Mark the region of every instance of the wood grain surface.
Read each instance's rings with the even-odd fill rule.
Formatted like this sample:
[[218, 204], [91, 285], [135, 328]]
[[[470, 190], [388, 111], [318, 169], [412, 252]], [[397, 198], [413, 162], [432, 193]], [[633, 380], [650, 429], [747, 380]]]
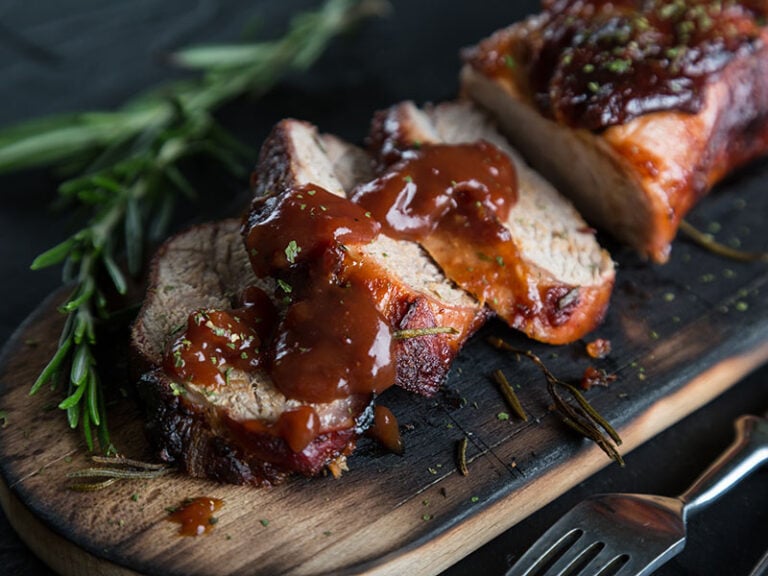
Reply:
[[[541, 373], [530, 363], [494, 349], [486, 342], [487, 335], [499, 335], [517, 347], [534, 350], [560, 377], [575, 381], [591, 363], [618, 375], [616, 383], [587, 393], [594, 406], [618, 428], [624, 439], [623, 452], [633, 448], [721, 393], [768, 358], [768, 274], [764, 265], [727, 262], [695, 246], [679, 242], [670, 265], [657, 268], [634, 260], [632, 254], [614, 246], [621, 269], [609, 316], [595, 335], [611, 340], [613, 352], [603, 361], [589, 359], [582, 341], [566, 347], [549, 347], [531, 342], [493, 321], [461, 353], [442, 394], [430, 401], [394, 389], [380, 399], [398, 415], [407, 451], [403, 457], [381, 452], [373, 442], [363, 439], [343, 478], [297, 478], [270, 490], [219, 485], [174, 474], [154, 480], [126, 481], [92, 494], [69, 491], [66, 474], [90, 465], [78, 434], [70, 432], [47, 393], [29, 398], [27, 389], [54, 349], [62, 320], [55, 307], [62, 294], [54, 294], [20, 329], [4, 351], [0, 376], [0, 402], [8, 414], [8, 425], [0, 431], [0, 456], [4, 483], [2, 502], [16, 528], [46, 561], [63, 574], [86, 574], [96, 562], [105, 574], [320, 574], [324, 573], [435, 574], [609, 463], [605, 455], [589, 442], [574, 437], [551, 410]], [[755, 165], [731, 183], [732, 195], [720, 194], [707, 200], [708, 219], [735, 230], [749, 230], [767, 203], [757, 184], [768, 165]], [[213, 533], [199, 538], [180, 538], [175, 525], [166, 521], [167, 508], [198, 495], [224, 499]], [[126, 456], [148, 459], [139, 410], [129, 395], [114, 402], [109, 415], [115, 443]], [[509, 411], [488, 375], [496, 368], [502, 368], [514, 384], [531, 419], [526, 423], [497, 416]], [[111, 366], [112, 387], [131, 389], [126, 377], [124, 332], [116, 332], [110, 354], [101, 363]], [[456, 445], [463, 437], [469, 438], [469, 475], [463, 477], [456, 468]], [[41, 529], [57, 536], [42, 539]]]
[[[543, 379], [534, 367], [490, 348], [483, 336], [500, 335], [519, 347], [534, 349], [559, 376], [576, 381], [590, 362], [620, 377], [610, 388], [592, 390], [587, 397], [622, 432], [626, 452], [709, 401], [768, 357], [767, 271], [764, 264], [730, 263], [681, 240], [675, 243], [671, 262], [663, 267], [649, 265], [605, 239], [619, 266], [617, 286], [606, 323], [593, 335], [611, 339], [614, 351], [604, 362], [589, 361], [582, 342], [560, 349], [536, 345], [493, 322], [462, 352], [443, 394], [431, 401], [392, 391], [384, 399], [402, 424], [407, 453], [402, 457], [380, 452], [374, 444], [364, 439], [343, 478], [297, 479], [273, 490], [221, 486], [177, 476], [118, 484], [96, 494], [68, 491], [66, 474], [89, 464], [78, 433], [69, 430], [55, 405], [60, 396], [48, 393], [29, 398], [26, 392], [54, 348], [61, 320], [54, 308], [62, 294], [53, 294], [9, 340], [0, 359], [0, 406], [9, 416], [0, 432], [0, 502], [10, 522], [39, 557], [60, 574], [317, 574], [321, 573], [436, 574], [604, 466], [616, 466], [589, 443], [573, 436], [550, 411]], [[338, 46], [313, 77], [294, 78], [253, 112], [249, 102], [229, 110], [224, 119], [254, 146], [276, 118], [288, 114], [319, 122], [321, 129], [359, 140], [372, 110], [408, 96], [420, 102], [453, 96], [459, 48], [535, 8], [536, 2], [488, 2], [483, 10], [454, 3], [441, 18], [425, 19], [428, 4], [397, 2], [395, 16]], [[91, 0], [79, 16], [61, 8], [43, 24], [35, 24], [39, 7], [20, 2], [4, 13], [6, 19], [28, 6], [28, 36], [58, 49], [53, 63], [27, 63], [15, 54], [4, 70], [6, 97], [0, 116], [4, 123], [32, 114], [119, 104], [140, 87], [166, 78], [168, 70], [144, 66], [156, 51], [194, 39], [235, 38], [243, 22], [233, 17], [251, 3], [231, 1], [201, 3], [183, 19], [184, 3], [116, 3], [108, 9]], [[41, 294], [57, 283], [54, 273], [37, 283], [26, 275], [30, 257], [62, 237], [65, 225], [39, 213], [56, 186], [43, 176], [22, 187], [4, 186], [10, 202], [2, 232], [14, 241], [0, 242], [4, 257], [3, 275], [19, 283], [13, 294]], [[723, 241], [750, 249], [766, 249], [768, 161], [761, 161], [741, 171], [700, 204], [690, 219]], [[148, 457], [140, 420], [125, 374], [125, 336], [116, 332], [104, 361], [117, 399], [109, 412], [117, 446], [129, 456]], [[194, 539], [180, 538], [165, 509], [195, 495], [223, 497], [225, 503], [212, 534]], [[513, 382], [532, 419], [528, 424], [496, 417], [506, 409], [488, 374], [501, 367]], [[456, 443], [468, 436], [469, 476], [459, 476], [455, 466]], [[282, 21], [269, 11], [286, 12], [304, 3], [264, 3], [266, 22]], [[116, 391], [125, 386], [128, 399]]]

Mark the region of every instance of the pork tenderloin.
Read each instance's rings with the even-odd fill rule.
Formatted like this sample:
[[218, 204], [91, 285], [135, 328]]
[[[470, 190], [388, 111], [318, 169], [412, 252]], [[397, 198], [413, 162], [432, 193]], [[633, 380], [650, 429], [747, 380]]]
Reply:
[[[556, 344], [571, 342], [593, 330], [602, 320], [608, 306], [615, 276], [614, 265], [607, 252], [600, 248], [592, 231], [569, 202], [541, 177], [528, 167], [484, 113], [469, 103], [445, 103], [420, 110], [410, 101], [380, 112], [373, 123], [370, 138], [372, 148], [376, 150], [384, 173], [406, 150], [438, 143], [453, 145], [483, 141], [491, 143], [511, 159], [517, 176], [516, 200], [505, 220], [499, 223], [508, 237], [503, 243], [502, 250], [509, 257], [484, 258], [471, 238], [457, 238], [453, 231], [439, 234], [439, 229], [421, 240], [422, 245], [448, 275], [490, 307], [513, 327], [540, 341]], [[467, 268], [488, 268], [488, 273], [472, 285], [458, 277]], [[364, 185], [356, 193], [356, 198], [368, 188]]]
[[463, 53], [466, 64], [460, 73], [463, 93], [493, 114], [514, 146], [562, 192], [569, 195], [586, 219], [657, 263], [667, 262], [680, 221], [702, 196], [731, 171], [768, 151], [768, 33], [765, 3], [748, 2], [718, 3], [702, 0], [684, 3], [626, 1], [608, 5], [600, 0], [587, 0], [571, 3], [545, 1], [543, 12], [499, 31]]

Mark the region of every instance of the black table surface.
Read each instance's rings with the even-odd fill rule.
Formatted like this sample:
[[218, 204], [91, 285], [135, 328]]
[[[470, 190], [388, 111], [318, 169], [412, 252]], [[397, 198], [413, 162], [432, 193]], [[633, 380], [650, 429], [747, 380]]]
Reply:
[[[0, 126], [50, 113], [115, 107], [141, 90], [179, 74], [164, 65], [162, 54], [190, 43], [241, 40], [245, 31], [264, 39], [280, 34], [290, 13], [319, 3], [295, 0], [280, 2], [232, 0], [122, 0], [105, 3], [98, 0], [65, 0], [42, 2], [5, 0], [0, 6]], [[459, 49], [536, 9], [538, 2], [490, 0], [471, 2], [422, 0], [418, 2], [395, 1], [390, 16], [366, 24], [335, 44], [308, 75], [293, 74], [259, 102], [239, 102], [223, 113], [222, 121], [255, 148], [274, 122], [285, 116], [304, 118], [354, 141], [362, 140], [372, 111], [404, 99], [426, 102], [452, 98], [458, 90]], [[768, 410], [768, 368], [763, 367], [720, 397], [628, 455], [626, 468], [611, 465], [452, 567], [445, 574], [500, 574], [544, 529], [585, 496], [599, 492], [640, 492], [672, 495], [681, 492], [732, 439], [732, 421], [740, 414]], [[4, 343], [28, 314], [59, 284], [58, 270], [29, 271], [33, 257], [74, 230], [70, 216], [50, 210], [57, 184], [49, 172], [32, 171], [0, 177], [0, 343]], [[684, 551], [656, 573], [663, 575], [746, 574], [768, 546], [768, 470], [763, 469], [689, 523], [689, 540]], [[2, 574], [24, 576], [53, 573], [17, 538], [6, 517], [0, 512], [0, 570]], [[231, 202], [224, 200], [205, 212], [207, 217], [225, 214]]]

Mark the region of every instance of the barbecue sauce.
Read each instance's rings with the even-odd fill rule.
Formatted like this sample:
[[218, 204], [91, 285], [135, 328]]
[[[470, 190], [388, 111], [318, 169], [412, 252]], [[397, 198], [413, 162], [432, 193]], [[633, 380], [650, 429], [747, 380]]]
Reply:
[[376, 405], [374, 409], [374, 419], [373, 424], [368, 431], [369, 435], [390, 451], [397, 454], [403, 454], [404, 450], [398, 424], [396, 418], [389, 408], [381, 405]]
[[332, 270], [327, 269], [339, 260], [337, 252], [347, 244], [362, 244], [372, 241], [378, 234], [381, 227], [367, 212], [345, 198], [334, 195], [318, 186], [305, 185], [281, 193], [256, 200], [246, 222], [245, 243], [251, 263], [257, 276], [264, 277], [275, 276], [293, 269], [311, 267], [327, 253], [331, 261], [324, 264], [326, 270], [322, 273], [333, 274]]
[[505, 223], [517, 199], [517, 178], [515, 168], [508, 155], [488, 142], [480, 141], [472, 144], [423, 144], [417, 149], [401, 152], [401, 160], [392, 164], [383, 176], [358, 188], [353, 195], [353, 200], [368, 209], [382, 224], [383, 230], [392, 237], [419, 242], [453, 281], [472, 294], [481, 302], [500, 303], [514, 302], [513, 317], [504, 318], [516, 326], [522, 326], [528, 319], [545, 311], [554, 326], [568, 318], [569, 308], [561, 306], [563, 294], [552, 294], [544, 287], [541, 294], [531, 290], [525, 271], [515, 264], [521, 259], [518, 250]]
[[164, 363], [165, 371], [179, 381], [191, 382], [214, 389], [226, 385], [230, 372], [234, 369], [249, 371], [262, 366], [264, 362], [262, 345], [269, 337], [276, 322], [276, 311], [268, 296], [257, 287], [250, 287], [241, 294], [241, 306], [228, 310], [197, 310], [188, 317], [186, 331], [175, 339], [165, 356]]
[[270, 374], [276, 385], [287, 397], [308, 402], [325, 402], [359, 393], [367, 394], [380, 392], [392, 385], [395, 379], [394, 342], [389, 326], [379, 311], [367, 286], [370, 274], [365, 262], [354, 257], [346, 245], [368, 244], [379, 234], [380, 224], [364, 209], [319, 187], [310, 185], [293, 189], [255, 204], [248, 221], [246, 244], [256, 274], [275, 276], [291, 302], [277, 330]]
[[536, 38], [513, 54], [510, 47], [517, 41], [510, 36], [494, 49], [487, 51], [479, 64], [486, 73], [499, 77], [527, 74], [533, 99], [542, 112], [567, 125], [598, 131], [613, 125], [622, 124], [649, 112], [673, 110], [696, 114], [703, 107], [704, 87], [733, 59], [753, 52], [761, 46], [760, 33], [768, 12], [764, 2], [725, 0], [580, 0], [573, 2], [551, 0], [544, 3], [544, 11], [529, 38]]
[[[388, 170], [385, 175], [357, 189], [352, 200], [368, 209], [382, 225], [385, 232], [395, 238], [418, 241], [429, 235], [452, 213], [462, 209], [462, 205], [471, 204], [483, 209], [476, 213], [483, 224], [488, 220], [482, 215], [487, 212], [504, 221], [516, 199], [516, 172], [508, 156], [492, 144], [481, 141], [476, 143], [451, 145], [441, 144], [427, 144], [402, 153], [402, 159]], [[479, 226], [476, 232], [485, 233]], [[491, 235], [499, 233], [492, 230]]]
[[[174, 341], [165, 357], [165, 369], [180, 381], [213, 388], [226, 386], [230, 370], [266, 370], [277, 388], [289, 399], [310, 403], [326, 403], [353, 395], [370, 395], [385, 390], [395, 382], [394, 340], [389, 326], [376, 307], [369, 284], [375, 271], [351, 254], [347, 246], [365, 244], [376, 238], [381, 226], [364, 209], [317, 186], [303, 186], [256, 200], [245, 224], [246, 248], [256, 275], [274, 277], [278, 285], [273, 299], [281, 299], [287, 308], [279, 320], [271, 298], [254, 287], [247, 289], [243, 305], [232, 310], [200, 310], [189, 316], [186, 331]], [[304, 405], [285, 410], [274, 423], [256, 420], [245, 422], [248, 431], [282, 438], [293, 452], [300, 453], [322, 432], [320, 419], [313, 407]]]
[[186, 536], [199, 536], [210, 532], [217, 521], [214, 513], [224, 505], [221, 499], [206, 497], [197, 497], [197, 498], [185, 500], [180, 507], [169, 513], [167, 520], [173, 522], [180, 524], [179, 531], [179, 535]]

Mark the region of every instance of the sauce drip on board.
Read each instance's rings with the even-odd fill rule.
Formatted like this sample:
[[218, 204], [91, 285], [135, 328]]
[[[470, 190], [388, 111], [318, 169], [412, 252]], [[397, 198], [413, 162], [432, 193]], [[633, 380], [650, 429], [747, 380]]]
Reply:
[[498, 76], [519, 74], [518, 65], [527, 68], [533, 99], [540, 109], [561, 123], [595, 131], [656, 111], [675, 110], [694, 114], [702, 108], [705, 84], [734, 58], [755, 51], [760, 44], [760, 29], [768, 13], [765, 2], [749, 1], [690, 0], [684, 1], [637, 0], [580, 0], [573, 2], [551, 0], [545, 3], [541, 28], [537, 29], [522, 62], [518, 63], [509, 50], [494, 51], [484, 65], [485, 72]]
[[368, 431], [369, 435], [380, 443], [391, 452], [398, 454], [402, 454], [404, 449], [396, 418], [389, 408], [382, 405], [376, 405], [374, 409], [374, 419], [373, 424]]
[[180, 524], [178, 535], [187, 536], [198, 536], [209, 533], [213, 528], [218, 519], [213, 514], [223, 506], [223, 500], [215, 498], [205, 497], [196, 497], [196, 498], [184, 500], [180, 506], [174, 510], [170, 512], [166, 519], [171, 522]]

